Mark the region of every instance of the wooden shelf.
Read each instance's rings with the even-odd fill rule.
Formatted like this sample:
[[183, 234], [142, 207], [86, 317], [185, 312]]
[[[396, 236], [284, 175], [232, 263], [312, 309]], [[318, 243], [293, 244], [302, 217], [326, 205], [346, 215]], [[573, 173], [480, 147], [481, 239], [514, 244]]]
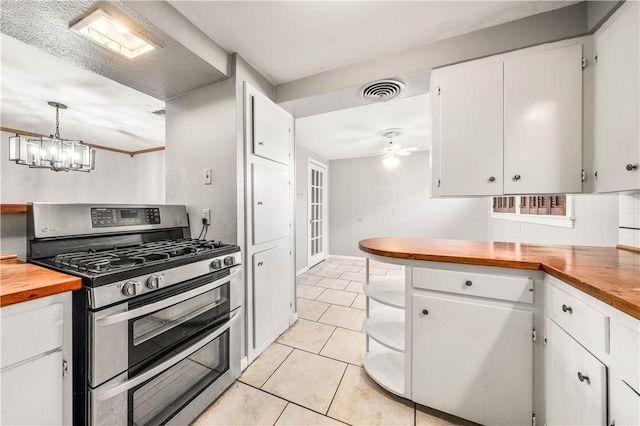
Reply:
[[370, 298], [380, 303], [397, 308], [403, 309], [405, 305], [405, 283], [404, 276], [379, 276], [369, 275], [369, 284], [364, 284], [364, 293]]
[[382, 305], [369, 310], [369, 318], [365, 319], [364, 329], [367, 335], [374, 340], [384, 346], [394, 351], [403, 352], [405, 347], [405, 314], [404, 310]]
[[404, 386], [404, 353], [393, 351], [377, 343], [373, 340], [369, 339], [369, 350], [363, 354], [363, 366], [369, 376], [383, 388], [401, 397], [405, 397]]
[[27, 205], [25, 204], [0, 204], [0, 213], [7, 213], [11, 214], [22, 213], [26, 213], [27, 211]]

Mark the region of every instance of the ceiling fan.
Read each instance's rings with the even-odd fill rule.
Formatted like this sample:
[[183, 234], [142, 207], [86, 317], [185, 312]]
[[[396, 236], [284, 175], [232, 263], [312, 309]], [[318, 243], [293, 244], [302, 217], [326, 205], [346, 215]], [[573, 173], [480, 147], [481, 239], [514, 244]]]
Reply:
[[400, 145], [393, 143], [393, 139], [405, 134], [407, 130], [400, 128], [390, 128], [378, 132], [378, 135], [389, 139], [389, 144], [377, 152], [368, 155], [383, 155], [383, 164], [389, 168], [395, 168], [399, 163], [397, 156], [407, 156], [420, 148], [414, 146], [405, 148]]

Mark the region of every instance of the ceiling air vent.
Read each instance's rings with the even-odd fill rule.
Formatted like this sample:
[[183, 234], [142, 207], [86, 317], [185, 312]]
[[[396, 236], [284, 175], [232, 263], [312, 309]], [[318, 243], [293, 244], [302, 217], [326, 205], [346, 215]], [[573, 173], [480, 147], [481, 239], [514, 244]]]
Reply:
[[405, 89], [405, 84], [397, 80], [386, 79], [369, 83], [362, 88], [360, 92], [361, 97], [367, 100], [377, 102], [393, 99], [399, 96]]

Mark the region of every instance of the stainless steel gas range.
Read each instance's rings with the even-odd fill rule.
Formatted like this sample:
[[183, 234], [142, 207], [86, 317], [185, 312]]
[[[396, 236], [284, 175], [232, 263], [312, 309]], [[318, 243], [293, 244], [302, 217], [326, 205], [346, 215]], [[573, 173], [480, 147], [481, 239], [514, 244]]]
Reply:
[[145, 425], [188, 424], [237, 378], [240, 372], [241, 259], [239, 246], [188, 238], [188, 219], [185, 206], [155, 205], [109, 205], [32, 203], [28, 205], [28, 260], [35, 264], [82, 277], [83, 288], [73, 293], [73, 354], [74, 425]]

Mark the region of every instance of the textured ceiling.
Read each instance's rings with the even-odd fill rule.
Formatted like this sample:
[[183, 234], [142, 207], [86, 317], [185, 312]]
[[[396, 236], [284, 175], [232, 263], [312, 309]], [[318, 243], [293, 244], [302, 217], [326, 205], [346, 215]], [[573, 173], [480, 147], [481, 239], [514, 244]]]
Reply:
[[0, 119], [2, 126], [46, 135], [55, 133], [55, 109], [47, 105], [47, 101], [56, 101], [67, 105], [68, 109], [60, 111], [60, 133], [63, 138], [84, 140], [85, 142], [130, 151], [134, 151], [157, 147], [165, 144], [165, 118], [151, 113], [164, 107], [164, 102], [120, 84], [100, 75], [77, 67], [5, 35], [0, 35], [2, 75], [1, 84], [2, 105]]
[[[62, 59], [76, 66], [99, 74], [161, 100], [167, 99], [226, 78], [221, 72], [152, 25], [148, 21], [119, 1], [62, 0], [52, 1], [17, 0], [1, 0], [0, 5], [0, 32], [10, 36]], [[81, 35], [68, 29], [70, 25], [97, 8], [101, 8], [161, 47], [151, 54], [134, 61], [130, 61], [98, 45]]]
[[374, 153], [388, 145], [388, 139], [377, 135], [379, 131], [390, 128], [402, 128], [406, 129], [406, 134], [396, 139], [393, 143], [406, 147], [416, 146], [421, 150], [431, 149], [430, 95], [420, 95], [408, 98], [395, 100], [296, 119], [296, 142], [321, 155], [330, 160], [346, 158], [361, 157]]
[[576, 3], [576, 1], [197, 1], [167, 0], [180, 12], [227, 51], [238, 53], [255, 67], [274, 84], [288, 82], [329, 70], [402, 51], [442, 39], [511, 21]]

